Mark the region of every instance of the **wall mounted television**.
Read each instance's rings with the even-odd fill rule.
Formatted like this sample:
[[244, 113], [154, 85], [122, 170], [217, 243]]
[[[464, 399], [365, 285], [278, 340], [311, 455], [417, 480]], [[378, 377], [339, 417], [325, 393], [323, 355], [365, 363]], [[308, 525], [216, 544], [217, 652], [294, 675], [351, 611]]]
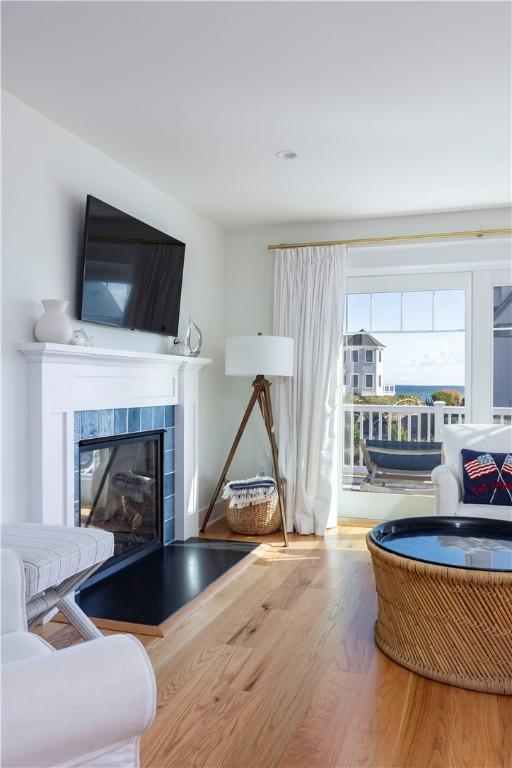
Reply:
[[178, 334], [178, 328], [185, 249], [184, 243], [140, 221], [89, 194], [87, 198], [80, 304], [80, 319], [89, 322], [154, 332], [174, 336]]

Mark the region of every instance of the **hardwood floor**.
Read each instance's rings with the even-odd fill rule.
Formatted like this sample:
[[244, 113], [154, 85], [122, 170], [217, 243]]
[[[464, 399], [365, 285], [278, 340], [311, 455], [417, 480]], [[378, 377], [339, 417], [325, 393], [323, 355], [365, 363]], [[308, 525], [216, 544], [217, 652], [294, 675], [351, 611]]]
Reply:
[[[331, 766], [408, 766], [413, 768], [512, 767], [512, 697], [480, 694], [436, 683], [409, 672], [386, 658], [374, 645], [373, 633], [376, 605], [371, 567], [364, 540], [368, 527], [354, 520], [327, 534], [325, 538], [290, 536], [290, 548], [283, 550], [281, 536], [265, 537], [266, 551], [235, 580], [189, 617], [169, 638], [142, 638], [155, 668], [158, 685], [158, 712], [155, 722], [142, 739], [142, 765], [148, 768], [181, 768], [187, 766], [243, 768], [327, 768]], [[51, 623], [39, 631], [52, 642], [67, 646], [77, 638], [72, 628]], [[208, 529], [208, 537], [232, 538], [221, 522]]]

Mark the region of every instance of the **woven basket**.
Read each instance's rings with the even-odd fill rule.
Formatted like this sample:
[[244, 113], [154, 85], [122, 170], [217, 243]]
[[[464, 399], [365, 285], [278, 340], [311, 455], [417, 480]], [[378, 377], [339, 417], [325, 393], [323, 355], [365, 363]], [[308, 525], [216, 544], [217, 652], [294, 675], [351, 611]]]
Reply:
[[281, 519], [277, 489], [263, 501], [253, 504], [249, 504], [240, 508], [229, 506], [229, 500], [225, 499], [225, 515], [228, 526], [233, 532], [248, 535], [263, 535], [272, 533], [278, 530], [281, 524]]
[[415, 672], [438, 681], [473, 690], [512, 695], [512, 573], [482, 571], [429, 564], [399, 556], [375, 545], [368, 534], [367, 543], [372, 559], [378, 597], [378, 616], [375, 628], [375, 640], [380, 649], [393, 660]]

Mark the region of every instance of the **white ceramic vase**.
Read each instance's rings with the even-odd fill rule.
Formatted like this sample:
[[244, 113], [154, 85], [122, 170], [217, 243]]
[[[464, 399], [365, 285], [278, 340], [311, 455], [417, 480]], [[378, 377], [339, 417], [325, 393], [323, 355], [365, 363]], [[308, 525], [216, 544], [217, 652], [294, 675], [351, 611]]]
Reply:
[[66, 312], [69, 302], [66, 300], [47, 300], [41, 301], [45, 311], [36, 323], [34, 329], [34, 334], [37, 341], [70, 344], [73, 334], [73, 330], [71, 322]]

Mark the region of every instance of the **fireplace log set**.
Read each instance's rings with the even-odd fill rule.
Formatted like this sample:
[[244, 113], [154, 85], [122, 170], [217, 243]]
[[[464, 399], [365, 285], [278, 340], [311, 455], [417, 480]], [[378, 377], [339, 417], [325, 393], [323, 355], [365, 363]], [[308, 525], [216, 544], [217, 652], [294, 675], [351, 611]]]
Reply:
[[[86, 527], [95, 524], [95, 517], [102, 513], [102, 523], [110, 523], [124, 531], [128, 527], [132, 532], [141, 528], [148, 512], [150, 516], [149, 528], [153, 529], [154, 512], [153, 491], [155, 482], [154, 478], [132, 470], [116, 472], [112, 477], [110, 476], [113, 465], [118, 455], [119, 447], [115, 447], [112, 451], [101, 477], [95, 496], [85, 523]], [[108, 480], [107, 502], [100, 506], [100, 500]]]

